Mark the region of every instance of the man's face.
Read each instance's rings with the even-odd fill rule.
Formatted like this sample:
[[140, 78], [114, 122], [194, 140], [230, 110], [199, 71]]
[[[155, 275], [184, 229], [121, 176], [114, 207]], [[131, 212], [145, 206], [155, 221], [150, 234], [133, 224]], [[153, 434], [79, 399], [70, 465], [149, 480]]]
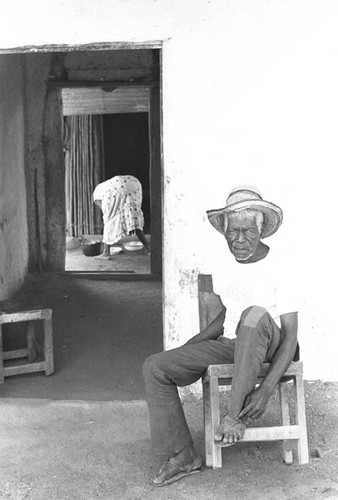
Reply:
[[248, 214], [241, 212], [233, 212], [228, 215], [228, 224], [225, 237], [231, 252], [238, 261], [246, 261], [254, 254], [260, 242], [260, 233], [254, 215]]

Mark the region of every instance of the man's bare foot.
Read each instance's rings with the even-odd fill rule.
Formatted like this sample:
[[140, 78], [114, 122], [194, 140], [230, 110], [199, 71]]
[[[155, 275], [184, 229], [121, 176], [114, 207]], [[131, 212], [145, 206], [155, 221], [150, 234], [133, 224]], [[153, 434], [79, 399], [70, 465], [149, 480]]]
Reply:
[[237, 442], [242, 439], [246, 428], [246, 424], [239, 420], [233, 418], [228, 414], [224, 416], [224, 417], [214, 436], [215, 442], [222, 442], [227, 445], [231, 445]]
[[110, 255], [106, 254], [101, 254], [93, 257], [96, 259], [101, 260], [110, 260]]
[[142, 254], [145, 255], [150, 255], [150, 249], [151, 248], [147, 247], [144, 246], [142, 250]]

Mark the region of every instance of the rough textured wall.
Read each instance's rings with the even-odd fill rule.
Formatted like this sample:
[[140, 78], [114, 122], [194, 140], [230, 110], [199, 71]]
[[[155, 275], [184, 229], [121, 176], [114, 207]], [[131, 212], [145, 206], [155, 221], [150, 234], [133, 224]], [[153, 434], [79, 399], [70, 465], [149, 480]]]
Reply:
[[[61, 90], [57, 88], [51, 88], [47, 86], [47, 90], [44, 110], [43, 123], [43, 146], [45, 165], [46, 212], [47, 216], [46, 232], [47, 234], [47, 269], [51, 271], [64, 271], [65, 259], [66, 223], [65, 198], [65, 171], [63, 151], [63, 120]], [[53, 78], [61, 79], [63, 75], [63, 57], [56, 54], [52, 55], [50, 74]]]
[[26, 54], [26, 61], [27, 143], [27, 156], [26, 160], [28, 205], [29, 237], [29, 266], [31, 270], [64, 270], [65, 249], [64, 168], [62, 144], [62, 118], [61, 95], [59, 90], [47, 87], [47, 82], [50, 75], [60, 76], [62, 65], [57, 54]]
[[27, 128], [26, 172], [28, 205], [29, 245], [29, 267], [33, 270], [41, 270], [46, 266], [47, 260], [46, 204], [45, 197], [46, 188], [45, 183], [45, 165], [43, 133], [44, 115], [47, 89], [46, 82], [49, 76], [51, 64], [51, 54], [26, 54], [26, 92]]
[[25, 156], [24, 88], [24, 57], [20, 55], [1, 55], [0, 60], [0, 156], [0, 299], [2, 300], [8, 297], [21, 286], [27, 269], [28, 255], [28, 245], [25, 176], [24, 168]]

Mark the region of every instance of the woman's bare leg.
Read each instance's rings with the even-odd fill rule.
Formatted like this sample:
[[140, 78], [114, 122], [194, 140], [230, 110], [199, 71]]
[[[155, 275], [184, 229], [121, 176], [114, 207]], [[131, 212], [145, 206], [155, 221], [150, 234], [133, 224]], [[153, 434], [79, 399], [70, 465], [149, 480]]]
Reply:
[[135, 231], [138, 238], [144, 246], [143, 253], [147, 255], [148, 254], [150, 253], [150, 247], [142, 229], [136, 229]]
[[108, 260], [110, 259], [110, 245], [109, 245], [105, 243], [104, 242], [104, 246], [103, 253], [99, 255], [94, 257], [95, 259]]

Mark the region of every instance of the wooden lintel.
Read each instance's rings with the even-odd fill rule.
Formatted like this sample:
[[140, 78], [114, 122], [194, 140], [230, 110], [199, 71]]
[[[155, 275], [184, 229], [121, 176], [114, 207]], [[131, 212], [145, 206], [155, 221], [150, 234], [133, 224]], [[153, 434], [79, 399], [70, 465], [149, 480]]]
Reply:
[[161, 49], [165, 40], [150, 40], [152, 41], [134, 42], [102, 42], [83, 44], [70, 45], [64, 44], [31, 45], [13, 47], [0, 49], [0, 54], [27, 53], [38, 53], [61, 52], [93, 51], [102, 51], [125, 50], [138, 50]]
[[159, 87], [159, 81], [120, 81], [96, 81], [92, 80], [72, 81], [64, 81], [51, 79], [47, 81], [47, 86], [53, 88], [86, 88], [91, 87], [102, 88], [103, 90], [112, 91], [119, 87], [138, 87], [136, 88], [142, 87], [146, 88], [153, 87]]

